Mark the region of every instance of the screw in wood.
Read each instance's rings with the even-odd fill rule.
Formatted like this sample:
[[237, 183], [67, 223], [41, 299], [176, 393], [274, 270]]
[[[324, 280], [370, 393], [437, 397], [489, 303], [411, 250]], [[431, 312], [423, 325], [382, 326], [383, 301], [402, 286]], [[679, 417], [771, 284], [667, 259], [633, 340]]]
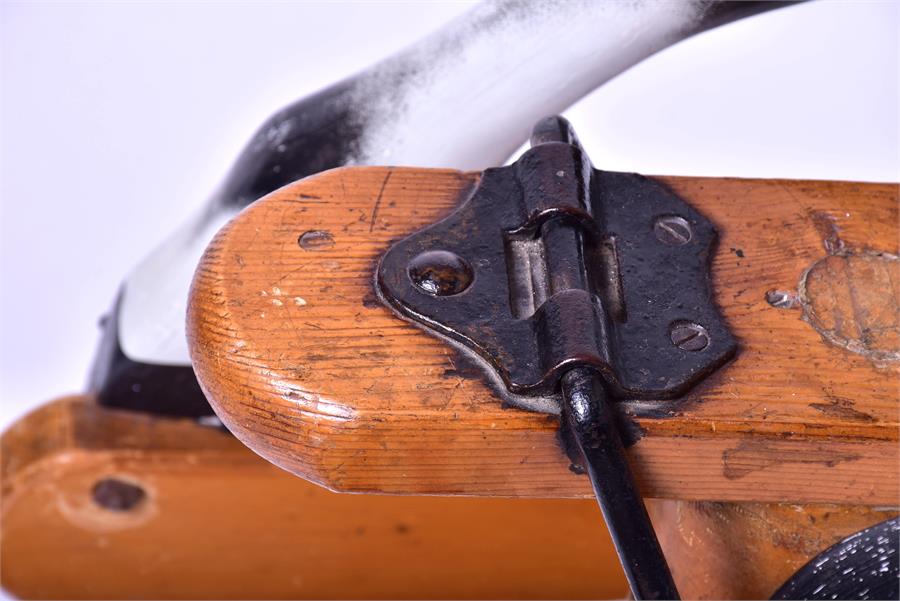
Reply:
[[710, 341], [708, 331], [702, 326], [692, 322], [680, 321], [672, 324], [670, 331], [670, 339], [675, 346], [683, 350], [693, 352], [700, 351], [707, 347]]
[[683, 218], [676, 215], [665, 215], [657, 218], [654, 223], [653, 229], [658, 240], [663, 243], [670, 246], [677, 246], [686, 244], [692, 239], [692, 231], [689, 223]]

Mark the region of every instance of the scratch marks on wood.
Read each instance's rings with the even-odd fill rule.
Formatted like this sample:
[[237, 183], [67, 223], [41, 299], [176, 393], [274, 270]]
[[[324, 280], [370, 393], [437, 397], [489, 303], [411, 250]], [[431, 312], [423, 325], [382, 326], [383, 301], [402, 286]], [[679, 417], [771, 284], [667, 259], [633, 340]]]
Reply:
[[722, 453], [723, 473], [728, 480], [740, 479], [751, 473], [788, 463], [801, 464], [817, 464], [832, 467], [842, 462], [855, 461], [861, 458], [859, 454], [837, 451], [828, 444], [822, 443], [816, 444], [790, 445], [795, 448], [789, 448], [789, 443], [779, 443], [761, 439], [754, 439], [739, 443], [737, 447], [727, 449]]
[[828, 342], [840, 348], [862, 355], [877, 364], [900, 361], [900, 259], [893, 254], [873, 252], [843, 253], [830, 255], [818, 261], [803, 274], [798, 286], [799, 296], [804, 312], [803, 318]]
[[393, 173], [393, 170], [389, 170], [386, 175], [383, 181], [378, 194], [371, 214], [369, 232], [373, 232], [375, 223], [385, 189]]

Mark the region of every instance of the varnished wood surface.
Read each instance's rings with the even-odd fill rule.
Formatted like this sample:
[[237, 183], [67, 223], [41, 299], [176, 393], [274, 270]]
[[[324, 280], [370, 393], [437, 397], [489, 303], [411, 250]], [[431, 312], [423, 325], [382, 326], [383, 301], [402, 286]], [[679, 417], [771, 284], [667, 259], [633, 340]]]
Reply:
[[[86, 398], [70, 398], [51, 403], [19, 421], [2, 436], [2, 528], [0, 532], [0, 584], [11, 594], [24, 599], [285, 599], [602, 598], [624, 598], [626, 586], [595, 502], [584, 500], [452, 498], [336, 494], [287, 474], [261, 459], [228, 434], [184, 420], [165, 419], [99, 408]], [[104, 510], [91, 499], [95, 482], [112, 476], [141, 486], [147, 497], [127, 511]]]
[[682, 599], [768, 599], [796, 572], [819, 554], [850, 535], [897, 515], [897, 509], [879, 509], [862, 506], [766, 504], [654, 500], [648, 503], [648, 509]]
[[[556, 417], [505, 407], [470, 362], [447, 345], [394, 315], [372, 295], [375, 263], [393, 241], [443, 217], [476, 185], [477, 175], [435, 169], [349, 168], [327, 172], [285, 187], [248, 208], [218, 235], [198, 267], [189, 307], [189, 335], [195, 368], [216, 412], [242, 441], [271, 461], [307, 479], [339, 491], [556, 497], [590, 495], [587, 478], [573, 474], [558, 441]], [[735, 359], [676, 403], [622, 403], [620, 407], [641, 435], [629, 451], [645, 495], [671, 499], [898, 504], [897, 310], [900, 281], [897, 258], [898, 197], [896, 185], [774, 180], [660, 178], [717, 225], [721, 240], [711, 262], [716, 301], [741, 345]]]

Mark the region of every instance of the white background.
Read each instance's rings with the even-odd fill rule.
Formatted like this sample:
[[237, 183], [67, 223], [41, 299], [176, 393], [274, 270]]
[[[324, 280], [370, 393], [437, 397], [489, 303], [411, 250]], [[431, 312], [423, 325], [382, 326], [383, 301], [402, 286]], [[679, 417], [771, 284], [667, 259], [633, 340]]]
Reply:
[[[111, 3], [5, 2], [0, 10], [2, 61], [0, 264], [0, 428], [35, 405], [83, 388], [98, 337], [97, 318], [108, 308], [125, 273], [205, 200], [252, 133], [276, 109], [366, 66], [417, 39], [466, 8], [465, 3]], [[654, 57], [606, 85], [567, 113], [598, 168], [663, 174], [898, 181], [898, 30], [898, 8], [895, 2], [820, 2], [769, 13], [692, 38]]]

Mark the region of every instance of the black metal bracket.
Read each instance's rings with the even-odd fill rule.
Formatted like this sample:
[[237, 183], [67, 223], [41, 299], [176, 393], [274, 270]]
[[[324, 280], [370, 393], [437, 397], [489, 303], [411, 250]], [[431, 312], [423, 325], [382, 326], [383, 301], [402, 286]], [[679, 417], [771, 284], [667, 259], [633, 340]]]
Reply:
[[735, 342], [712, 300], [708, 262], [717, 234], [712, 224], [666, 186], [636, 174], [607, 172], [594, 169], [566, 120], [549, 116], [535, 127], [531, 149], [511, 166], [486, 170], [472, 196], [448, 217], [396, 243], [383, 257], [376, 276], [383, 298], [401, 314], [476, 351], [494, 367], [511, 392], [524, 395], [555, 393], [563, 373], [575, 367], [588, 366], [602, 373], [611, 397], [657, 399], [676, 397], [726, 361], [735, 351]]

